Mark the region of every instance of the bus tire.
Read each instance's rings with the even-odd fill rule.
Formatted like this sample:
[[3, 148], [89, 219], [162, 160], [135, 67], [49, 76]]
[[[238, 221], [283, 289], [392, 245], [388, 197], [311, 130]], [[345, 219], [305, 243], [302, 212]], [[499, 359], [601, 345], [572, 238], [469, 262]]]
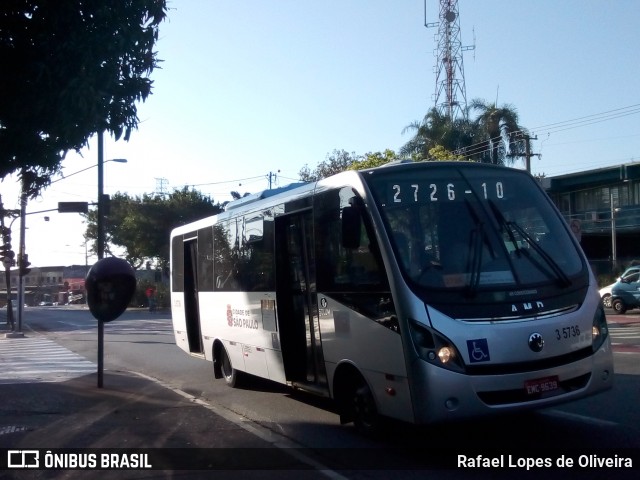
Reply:
[[353, 420], [354, 425], [357, 431], [367, 436], [374, 436], [379, 433], [381, 426], [381, 419], [378, 413], [374, 398], [369, 386], [361, 376], [355, 383], [350, 395], [350, 415]]
[[220, 365], [222, 376], [228, 386], [233, 388], [238, 386], [240, 373], [233, 366], [229, 356], [223, 345], [220, 351], [221, 358], [220, 361]]

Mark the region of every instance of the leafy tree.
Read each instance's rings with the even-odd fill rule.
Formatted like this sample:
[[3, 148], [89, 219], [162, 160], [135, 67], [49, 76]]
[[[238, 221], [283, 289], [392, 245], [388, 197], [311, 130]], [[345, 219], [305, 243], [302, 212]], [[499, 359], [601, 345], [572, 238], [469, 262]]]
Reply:
[[301, 181], [309, 182], [319, 180], [341, 172], [347, 169], [360, 159], [354, 152], [349, 153], [344, 150], [334, 150], [330, 156], [328, 153], [326, 160], [318, 164], [315, 170], [311, 171], [307, 165], [300, 170], [299, 175]]
[[353, 163], [348, 169], [355, 170], [359, 170], [368, 168], [372, 168], [384, 165], [393, 161], [397, 161], [399, 158], [395, 151], [387, 149], [383, 152], [370, 152], [365, 154], [363, 158]]
[[468, 159], [462, 155], [454, 153], [446, 150], [443, 146], [439, 145], [434, 147], [429, 150], [429, 158], [434, 160], [443, 161], [463, 161]]
[[158, 37], [159, 25], [166, 17], [166, 0], [123, 0], [108, 2], [101, 0], [67, 0], [59, 2], [48, 0], [3, 0], [0, 4], [0, 64], [4, 73], [0, 76], [0, 179], [18, 170], [25, 189], [30, 198], [37, 196], [42, 187], [48, 184], [51, 176], [60, 170], [60, 165], [68, 150], [82, 150], [93, 133], [106, 130], [118, 140], [123, 134], [126, 141], [138, 123], [136, 102], [147, 98], [153, 86], [149, 76], [159, 62], [153, 49]]
[[[106, 236], [105, 251], [111, 255], [113, 247], [119, 247], [125, 250], [124, 258], [136, 268], [140, 268], [147, 260], [154, 259], [161, 268], [169, 264], [170, 231], [176, 227], [203, 218], [220, 213], [223, 209], [220, 204], [213, 204], [211, 198], [204, 196], [199, 192], [186, 187], [167, 195], [149, 194], [133, 197], [125, 193], [116, 193], [110, 200], [110, 211], [107, 217], [105, 232]], [[97, 238], [97, 211], [93, 210], [87, 214], [87, 230], [84, 237], [95, 242]]]
[[369, 152], [362, 156], [347, 152], [343, 150], [334, 150], [332, 154], [327, 156], [327, 160], [319, 164], [313, 172], [306, 165], [299, 173], [301, 181], [316, 181], [347, 170], [359, 170], [381, 166], [399, 159], [398, 154], [391, 149], [387, 149], [383, 152]]

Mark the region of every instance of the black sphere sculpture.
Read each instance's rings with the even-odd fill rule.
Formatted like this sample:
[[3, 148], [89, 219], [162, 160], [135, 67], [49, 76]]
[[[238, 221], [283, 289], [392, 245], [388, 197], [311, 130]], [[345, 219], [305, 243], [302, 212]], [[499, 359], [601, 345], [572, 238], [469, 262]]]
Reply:
[[87, 293], [87, 299], [90, 311], [96, 319], [105, 322], [109, 322], [119, 317], [126, 309], [134, 295], [136, 287], [136, 279], [134, 270], [129, 263], [122, 259], [114, 257], [109, 257], [100, 260], [93, 265], [87, 274], [85, 281], [85, 286]]

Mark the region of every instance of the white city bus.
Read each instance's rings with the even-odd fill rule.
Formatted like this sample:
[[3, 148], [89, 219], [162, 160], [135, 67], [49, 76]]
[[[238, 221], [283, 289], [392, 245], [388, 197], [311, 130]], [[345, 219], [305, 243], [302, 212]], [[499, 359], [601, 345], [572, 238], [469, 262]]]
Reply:
[[295, 185], [251, 195], [228, 204], [225, 212], [175, 229], [171, 235], [171, 301], [176, 344], [190, 354], [213, 362], [214, 375], [234, 387], [240, 375], [250, 374], [333, 398], [343, 423], [353, 421], [359, 429], [374, 429], [382, 416], [420, 424], [540, 407], [581, 398], [611, 388], [613, 379], [613, 361], [606, 320], [592, 272], [571, 230], [536, 181], [525, 171], [467, 162], [400, 163], [368, 170], [346, 172], [312, 183]]

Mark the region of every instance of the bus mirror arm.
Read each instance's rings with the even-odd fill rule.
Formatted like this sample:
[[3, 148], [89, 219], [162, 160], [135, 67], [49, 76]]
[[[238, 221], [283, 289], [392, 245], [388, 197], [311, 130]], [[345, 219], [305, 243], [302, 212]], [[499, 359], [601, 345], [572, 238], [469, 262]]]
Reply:
[[349, 249], [356, 249], [360, 247], [361, 227], [361, 217], [360, 212], [357, 206], [347, 206], [342, 209], [341, 227], [342, 233], [342, 246]]

